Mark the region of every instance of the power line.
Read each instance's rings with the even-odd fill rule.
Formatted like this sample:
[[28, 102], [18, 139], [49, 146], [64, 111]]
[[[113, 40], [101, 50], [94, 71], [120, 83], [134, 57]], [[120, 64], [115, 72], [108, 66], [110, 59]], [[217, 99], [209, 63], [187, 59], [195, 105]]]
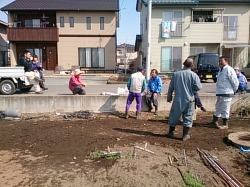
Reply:
[[121, 9], [124, 2], [124, 0], [123, 0], [121, 4], [120, 9]]

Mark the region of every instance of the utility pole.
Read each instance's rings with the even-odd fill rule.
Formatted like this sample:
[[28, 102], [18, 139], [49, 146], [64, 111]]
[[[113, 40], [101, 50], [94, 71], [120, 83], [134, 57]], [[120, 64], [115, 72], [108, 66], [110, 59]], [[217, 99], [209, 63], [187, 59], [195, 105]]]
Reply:
[[146, 63], [146, 76], [147, 82], [150, 78], [150, 71], [151, 67], [150, 66], [151, 56], [150, 52], [151, 54], [151, 19], [152, 15], [151, 17], [152, 11], [152, 0], [148, 0], [148, 14], [147, 25], [148, 31], [147, 44], [147, 48]]
[[[125, 79], [127, 75], [127, 43], [125, 43], [125, 55], [124, 53], [125, 61]], [[126, 41], [127, 41], [127, 40], [126, 39]]]

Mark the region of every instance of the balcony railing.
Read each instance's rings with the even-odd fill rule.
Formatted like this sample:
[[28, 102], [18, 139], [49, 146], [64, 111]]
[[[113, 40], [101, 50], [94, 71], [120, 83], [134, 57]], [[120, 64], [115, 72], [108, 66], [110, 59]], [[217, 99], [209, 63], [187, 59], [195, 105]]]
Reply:
[[56, 42], [59, 41], [59, 33], [58, 28], [54, 27], [42, 28], [24, 28], [20, 27], [14, 28], [16, 27], [9, 27], [11, 28], [7, 28], [7, 37], [9, 41], [52, 41]]
[[238, 36], [238, 26], [236, 26], [224, 25], [223, 38], [225, 40], [237, 40]]
[[183, 31], [182, 27], [183, 29], [182, 22], [177, 22], [176, 26], [175, 31], [171, 31], [171, 36], [174, 37], [178, 37], [183, 36]]

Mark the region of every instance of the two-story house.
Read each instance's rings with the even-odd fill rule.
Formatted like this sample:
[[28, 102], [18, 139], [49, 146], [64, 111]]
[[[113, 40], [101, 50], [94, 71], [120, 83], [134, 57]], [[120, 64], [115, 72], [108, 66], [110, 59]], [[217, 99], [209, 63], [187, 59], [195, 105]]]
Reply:
[[[230, 65], [235, 66], [244, 67], [248, 61], [249, 34], [250, 12], [250, 0], [185, 0], [151, 0], [152, 4], [151, 14], [150, 18], [148, 16], [149, 9], [148, 8], [148, 0], [137, 0], [136, 10], [140, 13], [140, 24], [141, 28], [140, 35], [137, 35], [136, 40], [136, 49], [141, 55], [142, 59], [146, 57], [148, 42], [148, 29], [151, 29], [150, 43], [151, 49], [151, 68], [155, 68], [162, 72], [167, 72], [182, 68], [182, 62], [190, 55], [206, 52], [217, 53], [221, 55], [227, 55], [230, 59]], [[148, 19], [152, 19], [150, 27], [148, 25]]]
[[138, 64], [136, 64], [135, 60], [137, 57], [137, 52], [135, 50], [135, 46], [130, 44], [122, 43], [124, 44], [117, 45], [117, 64], [120, 70], [121, 69], [125, 69], [136, 70]]
[[8, 24], [0, 20], [0, 66], [7, 66], [8, 64], [8, 48], [7, 39], [7, 35], [6, 31]]
[[113, 69], [116, 62], [116, 31], [119, 19], [118, 17], [119, 5], [118, 0], [67, 0], [17, 0], [0, 9], [3, 11], [8, 11], [8, 21], [7, 36], [10, 43], [10, 55], [11, 65], [16, 65], [19, 57], [26, 48], [33, 54], [38, 55], [39, 59], [43, 64], [44, 68], [48, 70], [54, 70], [58, 65], [63, 69], [71, 69], [72, 66], [79, 66], [88, 69]]

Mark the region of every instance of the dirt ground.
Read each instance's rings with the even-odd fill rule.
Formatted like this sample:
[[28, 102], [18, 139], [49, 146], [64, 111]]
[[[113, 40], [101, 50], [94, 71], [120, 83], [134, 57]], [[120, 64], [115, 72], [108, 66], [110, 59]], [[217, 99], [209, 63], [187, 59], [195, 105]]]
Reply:
[[[182, 127], [178, 126], [176, 132], [176, 139], [170, 139], [165, 136], [167, 132], [168, 128], [166, 117], [166, 113], [160, 113], [157, 117], [149, 113], [142, 113], [142, 119], [137, 120], [133, 117], [135, 114], [131, 112], [131, 117], [127, 120], [123, 118], [122, 114], [118, 113], [111, 114], [94, 114], [95, 119], [64, 119], [63, 116], [57, 116], [53, 114], [37, 116], [33, 118], [27, 118], [27, 116], [23, 116], [22, 120], [4, 120], [0, 121], [0, 186], [9, 187], [18, 187], [25, 186], [40, 187], [44, 186], [63, 187], [107, 187], [111, 186], [138, 187], [149, 187], [174, 186], [179, 187], [183, 186], [183, 180], [179, 170], [183, 173], [190, 172], [203, 181], [204, 185], [209, 187], [215, 186], [222, 187], [227, 185], [212, 168], [205, 164], [201, 157], [197, 154], [196, 147], [205, 150], [210, 154], [242, 183], [247, 187], [250, 187], [250, 175], [249, 171], [250, 153], [239, 154], [240, 150], [227, 141], [227, 135], [230, 133], [245, 130], [249, 130], [250, 124], [249, 118], [232, 115], [229, 130], [220, 130], [205, 124], [211, 120], [212, 113], [199, 113], [193, 127], [190, 132], [191, 139], [184, 142], [180, 140], [182, 133]], [[101, 158], [92, 160], [88, 158], [91, 153], [97, 151], [108, 151], [121, 151], [122, 158], [116, 159], [109, 159]], [[142, 150], [136, 149], [136, 157], [131, 157], [135, 146], [144, 147], [147, 142], [147, 149], [154, 152], [155, 154], [150, 153]], [[183, 151], [185, 150], [187, 161], [185, 162]], [[172, 164], [168, 158], [172, 157]]]

